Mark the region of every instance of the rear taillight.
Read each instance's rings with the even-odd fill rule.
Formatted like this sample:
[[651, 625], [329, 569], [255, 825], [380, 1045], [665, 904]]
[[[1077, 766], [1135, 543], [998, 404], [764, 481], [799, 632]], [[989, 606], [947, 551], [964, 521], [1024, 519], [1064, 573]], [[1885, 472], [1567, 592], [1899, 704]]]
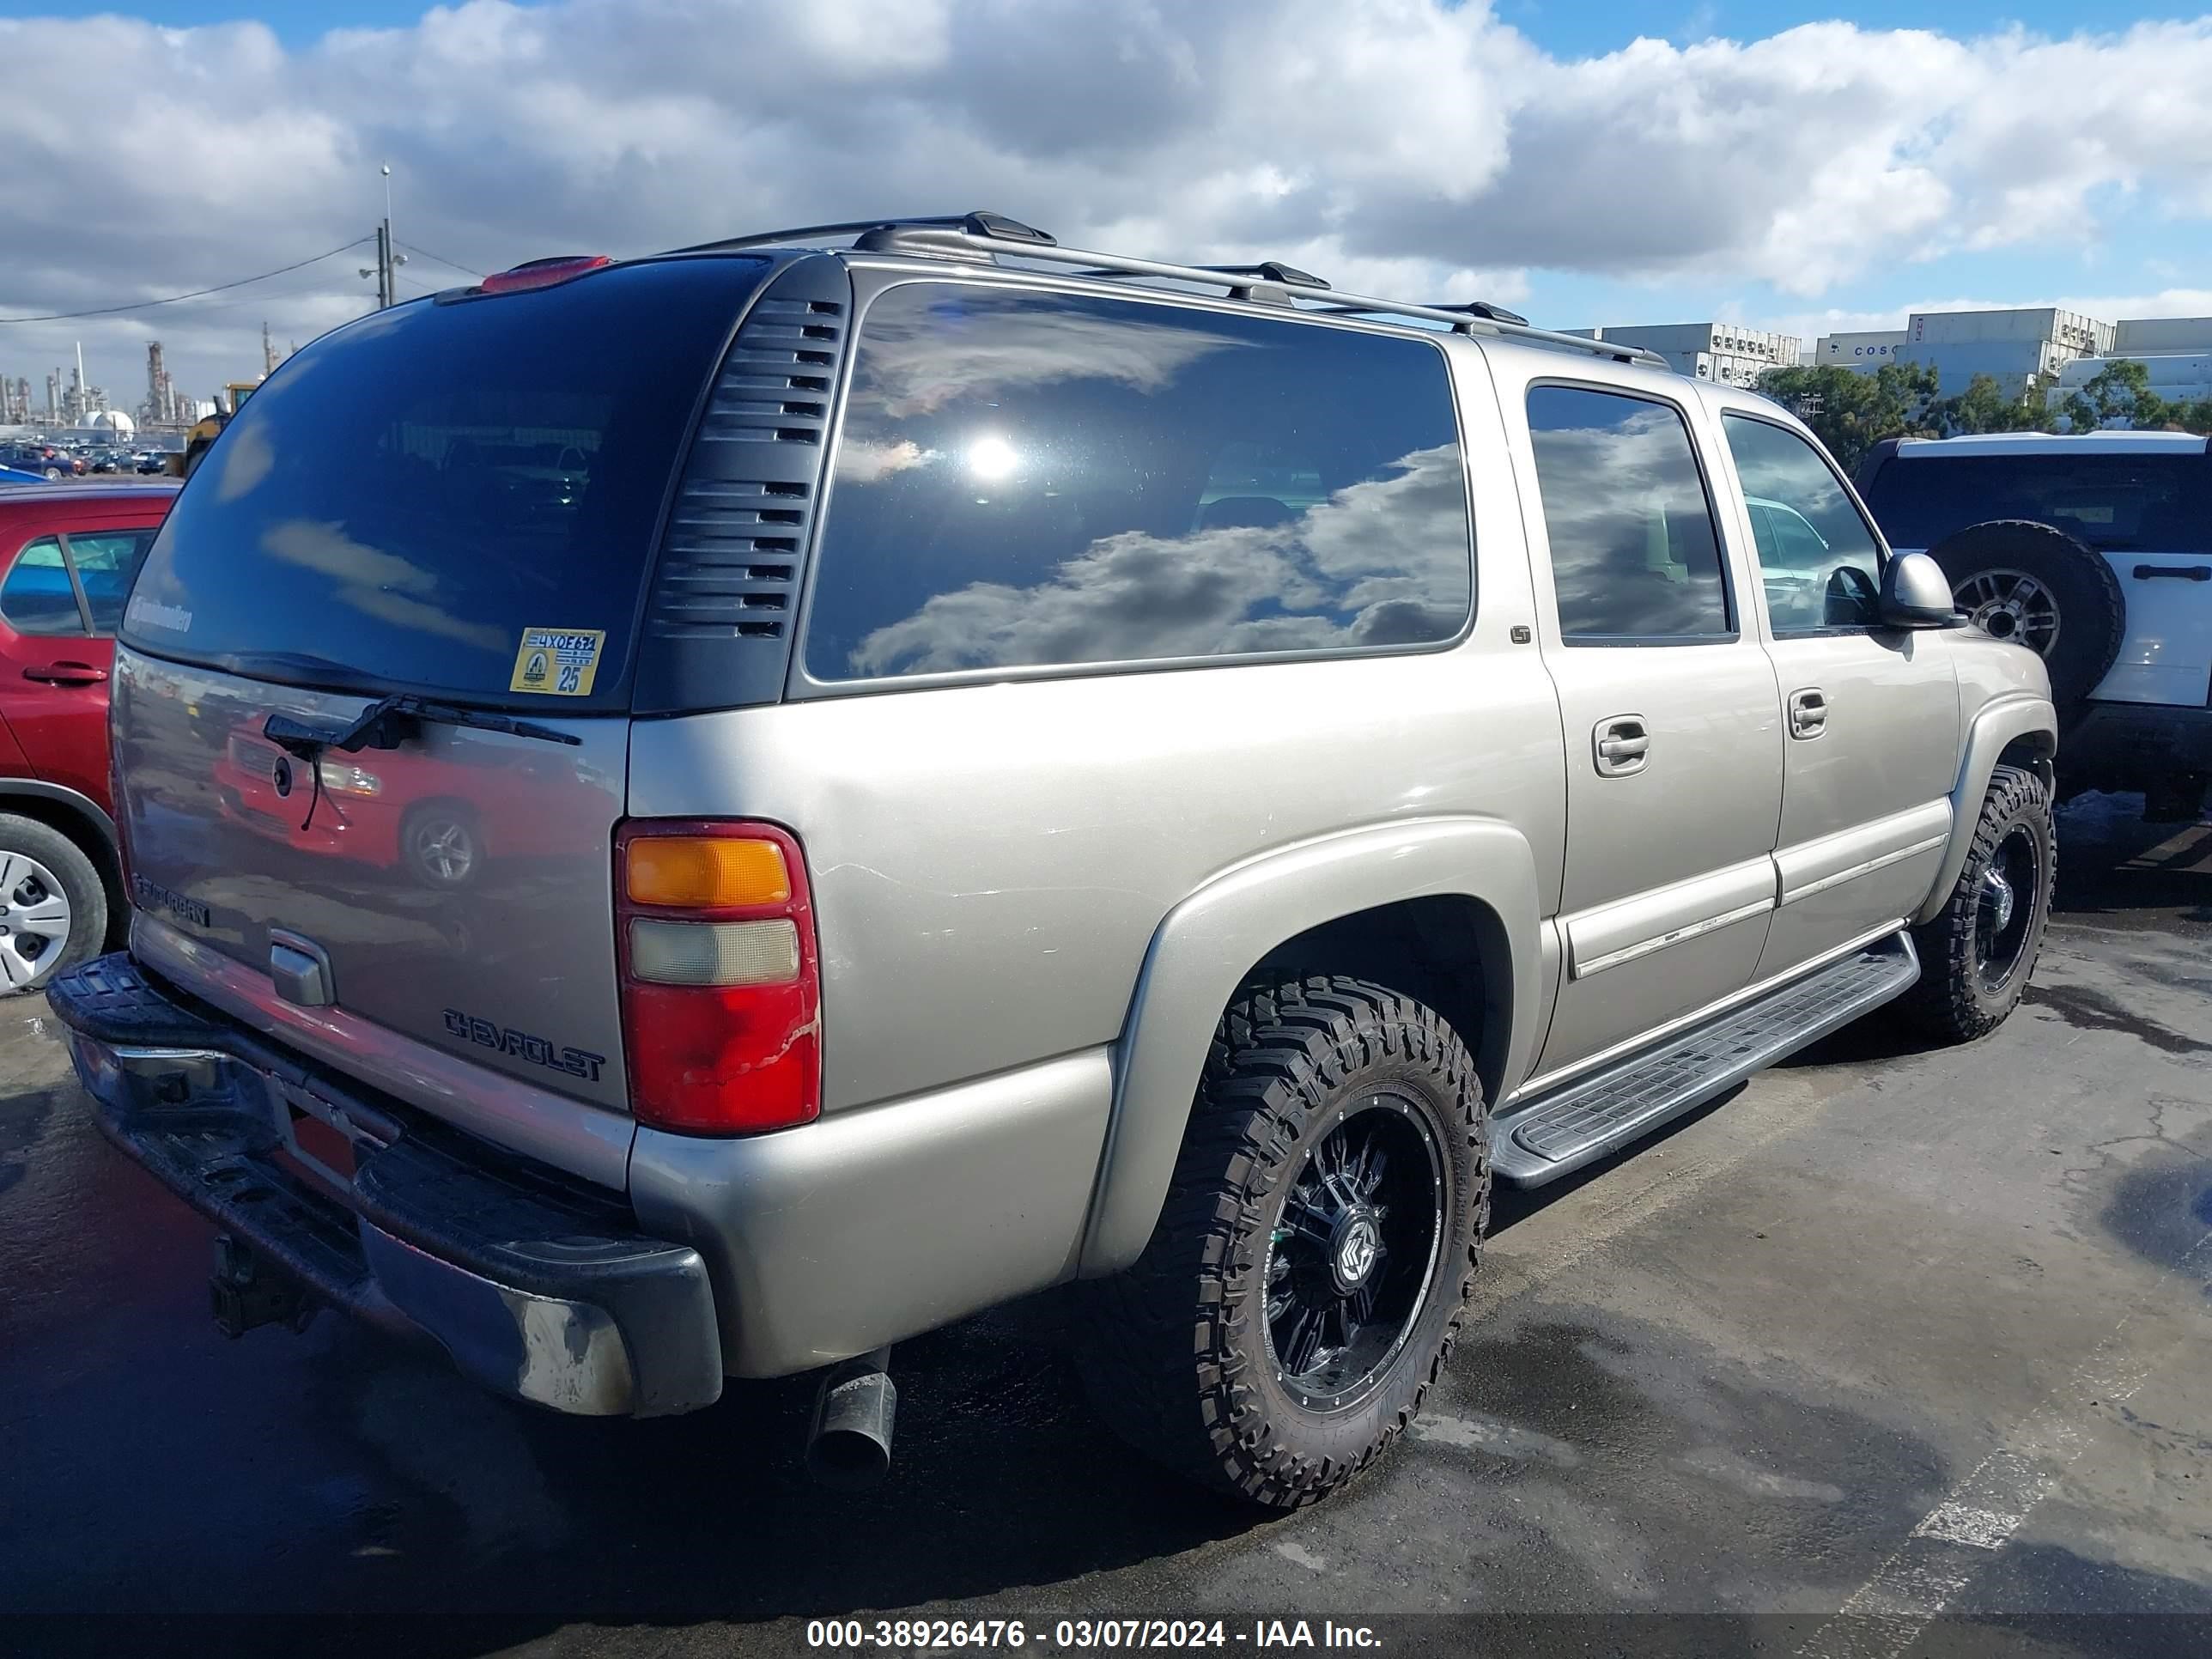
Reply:
[[640, 1123], [690, 1134], [740, 1134], [789, 1127], [817, 1117], [820, 1103], [819, 977], [812, 917], [803, 859], [798, 842], [782, 829], [757, 823], [643, 821], [625, 824], [617, 837], [617, 943], [630, 1098]]

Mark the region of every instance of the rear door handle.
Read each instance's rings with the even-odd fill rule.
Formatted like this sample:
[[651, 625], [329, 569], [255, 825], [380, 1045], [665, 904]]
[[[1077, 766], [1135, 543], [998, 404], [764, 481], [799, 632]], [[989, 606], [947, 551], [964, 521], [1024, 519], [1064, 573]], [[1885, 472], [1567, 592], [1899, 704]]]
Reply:
[[21, 675], [27, 680], [58, 685], [87, 685], [106, 682], [109, 677], [107, 671], [87, 664], [68, 661], [62, 661], [47, 665], [26, 667]]
[[1641, 715], [1614, 716], [1598, 722], [1593, 732], [1594, 757], [1596, 772], [1604, 776], [1626, 776], [1642, 770], [1647, 763], [1650, 742], [1648, 728]]
[[1824, 693], [1817, 688], [1807, 688], [1792, 693], [1789, 700], [1789, 722], [1791, 737], [1802, 739], [1812, 739], [1823, 734], [1829, 707]]

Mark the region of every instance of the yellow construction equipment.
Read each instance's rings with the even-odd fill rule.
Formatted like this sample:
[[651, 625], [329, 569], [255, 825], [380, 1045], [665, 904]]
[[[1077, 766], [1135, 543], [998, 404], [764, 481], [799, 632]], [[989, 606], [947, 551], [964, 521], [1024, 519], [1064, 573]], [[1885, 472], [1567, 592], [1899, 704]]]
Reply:
[[245, 400], [258, 386], [258, 381], [228, 383], [214, 412], [187, 429], [184, 451], [169, 458], [169, 470], [173, 476], [188, 477], [213, 442]]

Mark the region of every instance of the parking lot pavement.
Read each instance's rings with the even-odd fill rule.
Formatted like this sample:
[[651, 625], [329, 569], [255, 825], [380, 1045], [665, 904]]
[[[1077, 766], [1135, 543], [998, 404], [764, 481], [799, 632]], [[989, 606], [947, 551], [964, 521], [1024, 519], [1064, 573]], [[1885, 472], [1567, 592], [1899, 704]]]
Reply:
[[[1548, 1192], [1502, 1201], [1470, 1336], [1405, 1444], [1336, 1501], [1295, 1516], [1263, 1520], [1193, 1496], [1121, 1450], [1086, 1413], [1056, 1334], [1071, 1309], [1051, 1298], [899, 1349], [900, 1440], [892, 1480], [861, 1498], [812, 1490], [797, 1468], [804, 1390], [749, 1385], [702, 1417], [635, 1425], [575, 1422], [505, 1405], [326, 1315], [302, 1338], [270, 1332], [226, 1343], [205, 1316], [209, 1230], [99, 1142], [39, 1004], [0, 1006], [0, 1608], [171, 1615], [131, 1639], [234, 1646], [246, 1613], [345, 1612], [344, 1632], [388, 1644], [384, 1618], [410, 1616], [408, 1649], [436, 1653], [794, 1651], [823, 1615], [1022, 1616], [1045, 1636], [1057, 1617], [1225, 1617], [1231, 1649], [1257, 1619], [1374, 1623], [1394, 1649], [1462, 1644], [1476, 1614], [1487, 1645], [1607, 1651], [2183, 1653], [2212, 1644], [2212, 830], [2142, 827], [2094, 797], [2065, 814], [2060, 908], [2027, 1005], [1999, 1034], [1968, 1048], [1924, 1053], [1877, 1017], [1766, 1074], [1643, 1150]], [[44, 1644], [119, 1628], [67, 1621], [15, 1627]]]

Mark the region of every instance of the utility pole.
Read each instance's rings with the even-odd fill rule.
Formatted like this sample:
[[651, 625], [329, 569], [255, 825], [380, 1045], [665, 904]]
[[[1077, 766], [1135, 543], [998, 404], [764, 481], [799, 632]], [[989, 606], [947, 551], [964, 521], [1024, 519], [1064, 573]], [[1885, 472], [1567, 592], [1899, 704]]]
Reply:
[[387, 163], [380, 167], [385, 180], [386, 213], [376, 231], [376, 261], [374, 268], [361, 268], [360, 274], [363, 278], [374, 275], [377, 281], [377, 306], [380, 310], [397, 304], [397, 267], [408, 262], [405, 255], [396, 252], [391, 229], [391, 168]]
[[386, 211], [380, 228], [380, 246], [382, 256], [382, 286], [385, 296], [383, 303], [387, 307], [398, 303], [396, 287], [396, 250], [393, 245], [392, 230], [391, 167], [387, 162], [380, 167], [385, 189]]

